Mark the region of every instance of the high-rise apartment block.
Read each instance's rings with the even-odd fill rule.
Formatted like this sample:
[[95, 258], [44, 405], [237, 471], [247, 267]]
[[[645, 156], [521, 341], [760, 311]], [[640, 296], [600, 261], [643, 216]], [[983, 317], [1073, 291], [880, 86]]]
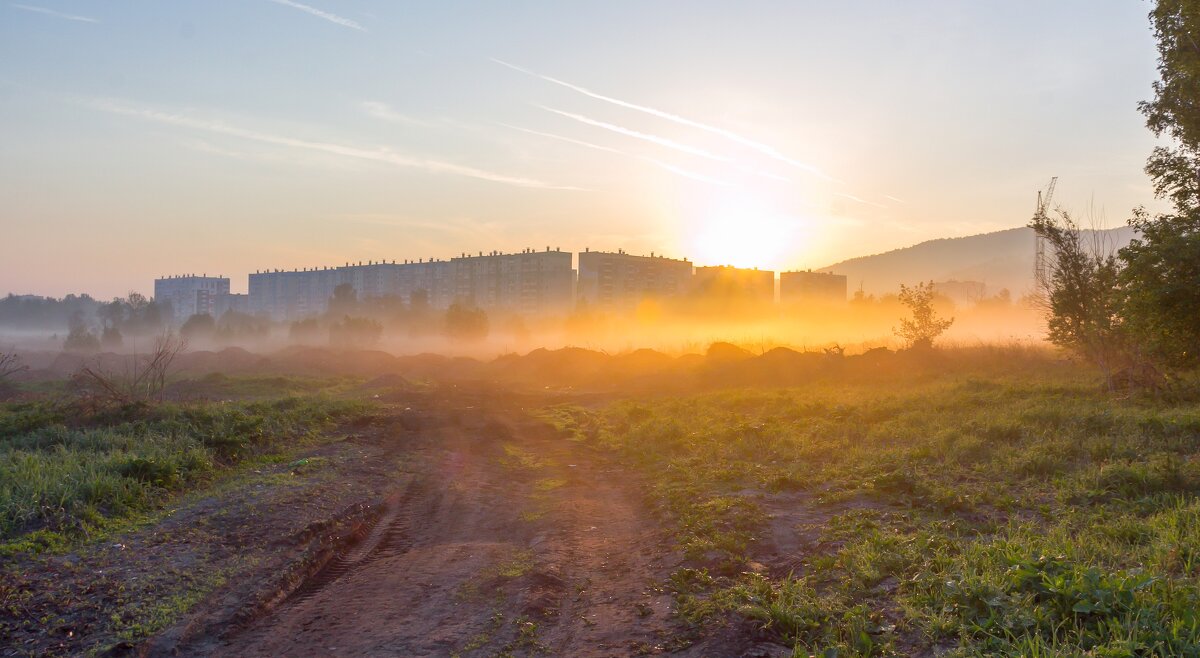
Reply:
[[572, 306], [574, 287], [574, 273], [571, 253], [547, 247], [544, 252], [528, 249], [519, 253], [505, 254], [498, 252], [471, 256], [465, 254], [451, 260], [455, 281], [455, 300], [485, 309], [505, 309], [531, 315], [566, 311]]
[[647, 299], [667, 299], [681, 297], [688, 292], [693, 274], [693, 264], [687, 260], [672, 259], [657, 255], [643, 256], [627, 254], [623, 251], [613, 252], [596, 252], [588, 250], [578, 254], [578, 269], [577, 298], [580, 302], [605, 307], [630, 308]]
[[808, 271], [781, 272], [779, 281], [780, 293], [780, 302], [785, 303], [843, 303], [847, 301], [848, 283], [847, 276], [824, 272]]
[[529, 250], [514, 254], [495, 252], [473, 256], [464, 255], [448, 260], [369, 262], [331, 268], [267, 271], [251, 274], [249, 286], [250, 305], [253, 312], [277, 319], [297, 319], [324, 312], [337, 287], [344, 284], [352, 287], [358, 299], [396, 298], [408, 304], [421, 303], [440, 310], [457, 301], [486, 309], [509, 310], [526, 314], [564, 312], [570, 308], [573, 297], [574, 272], [571, 253], [547, 248], [544, 252]]
[[775, 273], [772, 271], [724, 266], [707, 266], [696, 268], [692, 283], [693, 293], [696, 298], [714, 301], [724, 301], [773, 302], [775, 298]]
[[169, 304], [171, 311], [171, 320], [176, 324], [181, 324], [194, 314], [214, 314], [219, 297], [228, 295], [230, 290], [230, 279], [226, 277], [217, 277], [186, 275], [157, 278], [154, 283], [154, 297], [156, 301]]
[[[676, 301], [701, 304], [772, 303], [776, 298], [776, 276], [773, 271], [722, 266], [694, 267], [690, 260], [614, 252], [585, 251], [577, 254], [577, 270], [572, 268], [576, 255], [548, 246], [544, 250], [526, 249], [517, 253], [488, 252], [464, 253], [447, 260], [366, 261], [331, 267], [260, 271], [249, 275], [249, 294], [230, 295], [228, 278], [181, 276], [158, 279], [155, 283], [155, 298], [171, 303], [176, 325], [197, 313], [211, 313], [215, 318], [232, 310], [283, 321], [298, 320], [327, 312], [339, 286], [349, 286], [358, 300], [387, 299], [438, 310], [460, 303], [487, 310], [531, 316], [567, 314], [577, 303], [625, 312], [648, 300]], [[779, 278], [779, 299], [783, 302], [846, 302], [847, 277], [829, 272], [783, 272]], [[959, 292], [955, 284], [970, 294], [979, 295], [969, 282], [942, 283], [947, 292]]]
[[437, 307], [447, 306], [452, 296], [453, 278], [448, 261], [421, 260], [412, 262], [367, 262], [334, 267], [260, 271], [249, 275], [250, 310], [254, 313], [281, 320], [302, 318], [324, 312], [339, 285], [350, 285], [358, 299], [398, 298], [410, 304], [414, 296], [423, 297], [428, 304]]

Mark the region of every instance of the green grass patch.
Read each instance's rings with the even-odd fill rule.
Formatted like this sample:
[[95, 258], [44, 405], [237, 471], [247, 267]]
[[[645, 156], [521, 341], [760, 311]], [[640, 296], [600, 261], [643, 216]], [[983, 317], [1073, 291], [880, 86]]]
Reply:
[[[1027, 380], [950, 376], [897, 386], [881, 383], [817, 384], [801, 389], [743, 389], [679, 398], [619, 402], [599, 410], [557, 406], [543, 415], [571, 437], [609, 448], [652, 481], [652, 495], [675, 526], [677, 541], [689, 563], [672, 577], [681, 616], [699, 625], [732, 614], [751, 620], [804, 655], [887, 656], [931, 651], [954, 656], [1200, 656], [1200, 404], [1184, 395], [1167, 400], [1117, 399], [1101, 393], [1090, 379]], [[757, 569], [771, 526], [791, 518], [811, 527], [792, 529], [812, 535], [786, 555], [789, 573]]]
[[[247, 459], [261, 458], [319, 438], [340, 422], [370, 412], [369, 404], [319, 397], [253, 402], [174, 404], [111, 410], [89, 416], [66, 404], [45, 401], [0, 405], [0, 552], [61, 548], [64, 539], [84, 537], [140, 512], [150, 510], [176, 495]], [[294, 471], [319, 468], [320, 463], [309, 462], [295, 465]]]

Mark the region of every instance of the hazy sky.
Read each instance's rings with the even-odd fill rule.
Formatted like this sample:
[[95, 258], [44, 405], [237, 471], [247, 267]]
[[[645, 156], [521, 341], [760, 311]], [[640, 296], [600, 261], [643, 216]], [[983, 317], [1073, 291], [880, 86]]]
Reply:
[[1137, 0], [830, 2], [402, 2], [378, 0], [202, 0], [142, 1], [31, 0], [0, 5], [0, 290], [55, 295], [84, 290], [102, 298], [150, 288], [158, 275], [189, 272], [227, 275], [244, 291], [247, 271], [550, 246], [665, 253], [705, 264], [729, 263], [778, 269], [815, 267], [932, 238], [966, 235], [1023, 225], [1049, 176], [1060, 175], [1058, 201], [1077, 210], [1104, 208], [1109, 226], [1123, 223], [1132, 207], [1153, 200], [1141, 167], [1154, 142], [1135, 106], [1150, 95], [1156, 55], [1146, 16], [1151, 5]]

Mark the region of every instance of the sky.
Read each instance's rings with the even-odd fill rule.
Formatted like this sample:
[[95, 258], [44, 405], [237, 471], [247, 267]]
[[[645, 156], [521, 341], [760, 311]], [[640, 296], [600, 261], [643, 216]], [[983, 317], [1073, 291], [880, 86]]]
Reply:
[[776, 269], [814, 268], [939, 237], [970, 235], [1024, 225], [1050, 176], [1059, 176], [1055, 202], [1111, 226], [1122, 225], [1137, 205], [1159, 208], [1142, 167], [1155, 142], [1137, 109], [1157, 76], [1147, 2], [1134, 0], [763, 2], [607, 0], [603, 2], [397, 2], [393, 0], [110, 0], [0, 0], [0, 290], [53, 296], [82, 291], [100, 298], [151, 291], [154, 277], [184, 273], [224, 274], [243, 292], [248, 271], [448, 256], [467, 252], [553, 248], [663, 254], [696, 262]]

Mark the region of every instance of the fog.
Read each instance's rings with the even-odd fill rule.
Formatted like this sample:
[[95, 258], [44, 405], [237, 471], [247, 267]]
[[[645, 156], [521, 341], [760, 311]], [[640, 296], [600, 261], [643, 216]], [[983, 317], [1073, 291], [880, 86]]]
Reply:
[[[839, 348], [849, 355], [878, 347], [901, 350], [906, 344], [894, 331], [909, 312], [894, 295], [858, 297], [843, 304], [797, 304], [678, 301], [666, 302], [645, 301], [635, 307], [621, 310], [580, 306], [567, 315], [531, 317], [513, 313], [456, 306], [449, 310], [415, 310], [396, 301], [367, 300], [300, 319], [282, 322], [230, 311], [219, 318], [194, 317], [179, 328], [159, 320], [137, 324], [106, 317], [102, 303], [90, 314], [76, 313], [73, 320], [7, 317], [0, 327], [0, 349], [19, 352], [134, 353], [150, 350], [163, 331], [174, 331], [186, 338], [189, 352], [235, 347], [263, 354], [294, 346], [381, 350], [396, 355], [431, 353], [485, 359], [542, 348], [578, 347], [614, 354], [649, 348], [670, 355], [699, 353], [714, 342], [729, 342], [758, 354], [779, 346], [803, 352]], [[953, 319], [953, 324], [936, 342], [942, 346], [993, 344], [1042, 344], [1045, 329], [1043, 315], [1029, 299], [1013, 300], [1004, 294], [970, 303], [956, 303], [943, 296], [934, 297], [933, 307], [939, 316]], [[71, 345], [72, 331], [87, 338]]]

